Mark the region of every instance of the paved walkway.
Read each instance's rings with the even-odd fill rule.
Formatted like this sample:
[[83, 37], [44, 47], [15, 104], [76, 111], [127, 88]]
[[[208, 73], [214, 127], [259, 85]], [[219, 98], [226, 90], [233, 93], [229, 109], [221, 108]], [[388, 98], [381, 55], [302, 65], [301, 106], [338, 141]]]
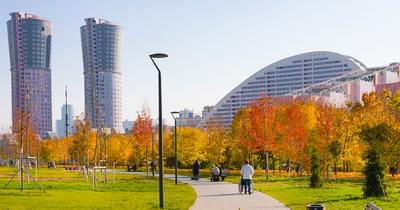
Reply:
[[[234, 184], [223, 182], [212, 182], [208, 179], [201, 179], [198, 181], [192, 181], [190, 177], [178, 175], [178, 181], [190, 184], [196, 192], [197, 196], [195, 203], [191, 206], [190, 210], [291, 210], [289, 208], [277, 200], [266, 194], [256, 191], [252, 195], [239, 194], [238, 189], [238, 184]], [[145, 172], [120, 172], [117, 173], [146, 175]], [[174, 174], [164, 174], [164, 177], [168, 179], [175, 179]], [[149, 176], [151, 176], [150, 172]]]
[[[178, 181], [187, 183], [191, 185], [195, 190], [197, 194], [197, 198], [194, 204], [190, 209], [193, 210], [259, 210], [288, 210], [290, 209], [277, 200], [263, 193], [255, 191], [252, 195], [247, 195], [243, 193], [239, 195], [238, 189], [238, 185], [224, 182], [212, 182], [208, 179], [202, 179], [198, 181], [191, 181], [189, 177], [179, 176]], [[164, 178], [174, 179], [174, 174], [167, 174]]]

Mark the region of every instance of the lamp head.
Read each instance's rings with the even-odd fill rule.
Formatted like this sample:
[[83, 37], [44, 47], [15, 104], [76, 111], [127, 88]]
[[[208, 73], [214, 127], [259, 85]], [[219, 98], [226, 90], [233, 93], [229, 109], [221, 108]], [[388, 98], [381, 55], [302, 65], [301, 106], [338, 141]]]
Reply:
[[181, 112], [176, 111], [172, 111], [171, 114], [173, 117], [174, 118], [175, 118], [175, 114], [179, 114]]
[[164, 58], [168, 57], [168, 55], [164, 53], [157, 53], [153, 54], [148, 55], [152, 58]]

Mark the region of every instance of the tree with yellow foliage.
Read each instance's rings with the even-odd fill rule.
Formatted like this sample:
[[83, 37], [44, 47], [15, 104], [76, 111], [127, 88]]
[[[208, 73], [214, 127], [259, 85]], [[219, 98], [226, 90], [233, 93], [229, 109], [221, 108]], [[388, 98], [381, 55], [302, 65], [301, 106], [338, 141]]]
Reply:
[[[72, 159], [77, 161], [78, 165], [82, 164], [88, 167], [90, 164], [91, 158], [91, 154], [94, 154], [95, 142], [95, 137], [96, 133], [92, 131], [92, 129], [89, 121], [85, 121], [83, 118], [79, 117], [75, 120], [75, 125], [76, 131], [72, 137], [72, 141], [69, 148], [69, 154]], [[93, 156], [92, 159], [93, 161]]]
[[133, 151], [132, 142], [131, 142], [129, 137], [125, 135], [117, 134], [111, 136], [108, 142], [108, 160], [111, 162], [115, 162], [119, 165], [125, 165], [129, 164], [132, 160], [131, 161]]
[[[204, 144], [207, 142], [207, 138], [205, 134], [202, 130], [195, 128], [177, 128], [177, 141], [178, 161], [182, 166], [189, 167], [193, 164], [195, 160], [201, 161], [205, 160], [205, 155], [206, 153]], [[173, 150], [174, 138], [174, 133], [169, 131], [165, 137], [165, 147], [170, 148], [170, 149], [165, 150], [165, 155], [167, 159], [173, 160], [174, 154]]]
[[213, 163], [219, 163], [221, 164], [226, 162], [228, 157], [227, 153], [229, 149], [228, 145], [230, 140], [229, 137], [230, 136], [226, 128], [216, 125], [215, 126], [208, 128], [206, 132], [206, 138], [204, 143], [203, 141], [204, 158], [210, 162]]

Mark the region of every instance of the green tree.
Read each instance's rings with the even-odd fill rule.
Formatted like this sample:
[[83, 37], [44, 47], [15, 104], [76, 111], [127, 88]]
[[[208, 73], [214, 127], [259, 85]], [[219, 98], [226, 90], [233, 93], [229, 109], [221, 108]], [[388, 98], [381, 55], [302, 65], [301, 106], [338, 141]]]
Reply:
[[391, 131], [391, 127], [386, 123], [382, 123], [375, 126], [364, 126], [360, 133], [361, 138], [368, 144], [368, 147], [364, 157], [366, 161], [364, 170], [365, 178], [365, 182], [363, 190], [365, 197], [376, 196], [381, 196], [385, 194], [384, 191], [385, 187], [384, 180], [384, 172], [386, 165], [383, 157], [382, 146], [388, 139], [390, 135]]
[[313, 148], [311, 151], [311, 172], [310, 183], [310, 187], [314, 188], [318, 188], [322, 187], [321, 168], [319, 154], [316, 148]]

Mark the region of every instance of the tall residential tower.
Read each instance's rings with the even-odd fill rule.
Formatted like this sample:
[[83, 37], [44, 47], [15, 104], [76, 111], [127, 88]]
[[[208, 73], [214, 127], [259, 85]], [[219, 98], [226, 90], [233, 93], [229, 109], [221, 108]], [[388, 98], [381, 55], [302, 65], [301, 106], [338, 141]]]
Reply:
[[50, 22], [42, 18], [32, 14], [15, 12], [16, 13], [10, 13], [11, 19], [7, 21], [9, 48], [12, 85], [12, 109], [13, 127], [15, 128], [17, 113], [23, 112], [32, 119], [34, 129], [39, 133], [41, 137], [45, 137], [49, 131], [52, 131], [52, 111], [51, 88], [51, 70], [50, 65], [51, 43], [51, 38], [52, 26]]
[[81, 38], [84, 69], [85, 95], [85, 111], [86, 119], [90, 121], [93, 128], [102, 127], [114, 129], [117, 132], [123, 132], [122, 122], [121, 89], [121, 73], [120, 66], [121, 38], [122, 34], [121, 27], [106, 20], [95, 18], [85, 18], [86, 24], [81, 27]]

